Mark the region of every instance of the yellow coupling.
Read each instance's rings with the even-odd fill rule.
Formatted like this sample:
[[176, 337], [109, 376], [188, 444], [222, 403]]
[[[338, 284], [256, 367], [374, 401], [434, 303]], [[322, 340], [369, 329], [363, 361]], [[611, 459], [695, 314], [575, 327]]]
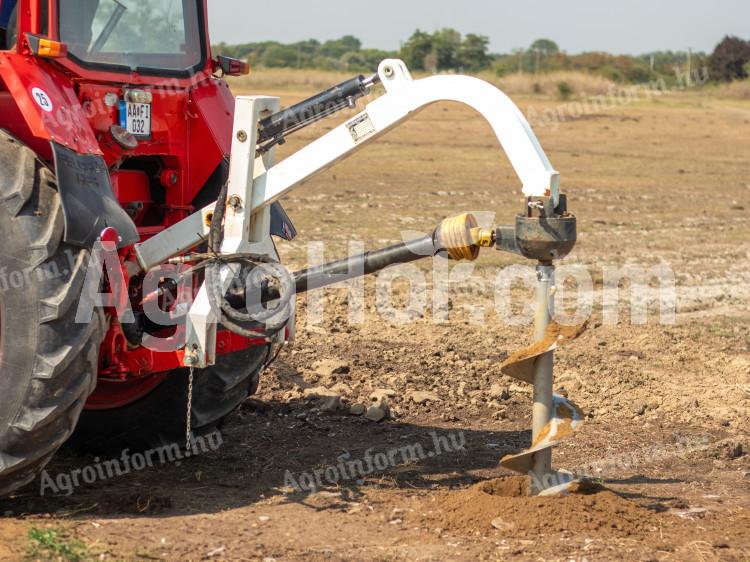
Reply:
[[476, 260], [482, 247], [493, 247], [495, 240], [495, 231], [491, 228], [480, 228], [474, 216], [468, 212], [463, 214], [445, 219], [438, 227], [435, 238], [441, 249], [447, 251], [449, 259], [458, 261], [465, 260], [472, 261]]

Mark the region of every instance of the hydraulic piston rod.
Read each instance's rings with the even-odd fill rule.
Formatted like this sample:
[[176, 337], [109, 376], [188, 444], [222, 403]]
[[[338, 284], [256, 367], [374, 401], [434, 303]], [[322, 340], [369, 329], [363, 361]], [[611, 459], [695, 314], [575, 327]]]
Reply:
[[283, 110], [260, 121], [258, 141], [261, 151], [266, 151], [273, 145], [283, 143], [286, 136], [348, 107], [354, 107], [357, 100], [365, 95], [380, 81], [380, 77], [376, 74], [368, 78], [361, 75], [346, 81], [299, 103]]

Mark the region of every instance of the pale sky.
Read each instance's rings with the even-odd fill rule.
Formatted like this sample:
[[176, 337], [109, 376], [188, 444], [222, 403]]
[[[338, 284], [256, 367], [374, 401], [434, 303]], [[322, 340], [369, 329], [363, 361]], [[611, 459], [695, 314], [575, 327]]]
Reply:
[[526, 0], [366, 0], [333, 0], [329, 2], [306, 0], [209, 0], [212, 41], [234, 43], [268, 40], [291, 42], [311, 38], [325, 40], [351, 34], [361, 39], [365, 47], [394, 50], [418, 27], [429, 32], [442, 27], [452, 27], [464, 33], [477, 33], [490, 36], [492, 52], [510, 52], [513, 48], [529, 46], [536, 38], [551, 38], [569, 53], [598, 50], [624, 54], [636, 54], [656, 50], [684, 50], [688, 48], [710, 52], [726, 33], [750, 39], [750, 0]]

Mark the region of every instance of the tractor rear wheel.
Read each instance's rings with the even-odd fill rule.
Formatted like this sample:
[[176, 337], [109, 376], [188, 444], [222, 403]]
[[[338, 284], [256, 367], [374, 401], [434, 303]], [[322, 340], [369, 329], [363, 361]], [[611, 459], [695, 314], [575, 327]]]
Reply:
[[[143, 398], [121, 407], [104, 410], [85, 410], [69, 444], [75, 449], [84, 452], [104, 454], [118, 454], [125, 450], [140, 451], [184, 444], [187, 421], [188, 381], [189, 370], [177, 369], [166, 374], [165, 380]], [[255, 346], [227, 355], [217, 355], [217, 363], [209, 368], [195, 370], [194, 377], [191, 423], [193, 436], [200, 437], [220, 429], [225, 418], [242, 404], [258, 388], [260, 372], [270, 357], [270, 346]]]
[[63, 243], [64, 218], [54, 173], [29, 149], [4, 131], [0, 131], [0, 237], [2, 244], [0, 255], [0, 497], [32, 481], [71, 434], [86, 400], [96, 383], [98, 352], [104, 332], [104, 318], [100, 310], [95, 310], [89, 323], [76, 323], [75, 318], [90, 257], [90, 251]]

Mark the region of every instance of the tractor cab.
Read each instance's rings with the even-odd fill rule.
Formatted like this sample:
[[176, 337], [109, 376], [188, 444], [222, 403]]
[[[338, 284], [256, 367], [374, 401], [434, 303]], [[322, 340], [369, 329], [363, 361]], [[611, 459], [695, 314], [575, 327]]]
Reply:
[[69, 58], [84, 68], [176, 76], [186, 75], [202, 70], [207, 60], [204, 13], [196, 1], [165, 0], [58, 0], [59, 24], [59, 40], [67, 45]]
[[83, 68], [177, 76], [200, 71], [208, 60], [204, 11], [201, 2], [181, 0], [1, 0], [0, 5], [0, 45], [7, 49], [23, 49], [26, 32], [64, 44], [70, 60]]
[[33, 147], [51, 166], [55, 158], [48, 140], [81, 154], [101, 154], [109, 170], [114, 195], [133, 220], [143, 239], [188, 216], [191, 212], [212, 199], [225, 177], [226, 160], [230, 152], [234, 99], [221, 75], [242, 73], [247, 66], [223, 58], [211, 59], [206, 13], [207, 0], [0, 0], [0, 41], [12, 54], [0, 62], [0, 109], [6, 116], [4, 127]]

